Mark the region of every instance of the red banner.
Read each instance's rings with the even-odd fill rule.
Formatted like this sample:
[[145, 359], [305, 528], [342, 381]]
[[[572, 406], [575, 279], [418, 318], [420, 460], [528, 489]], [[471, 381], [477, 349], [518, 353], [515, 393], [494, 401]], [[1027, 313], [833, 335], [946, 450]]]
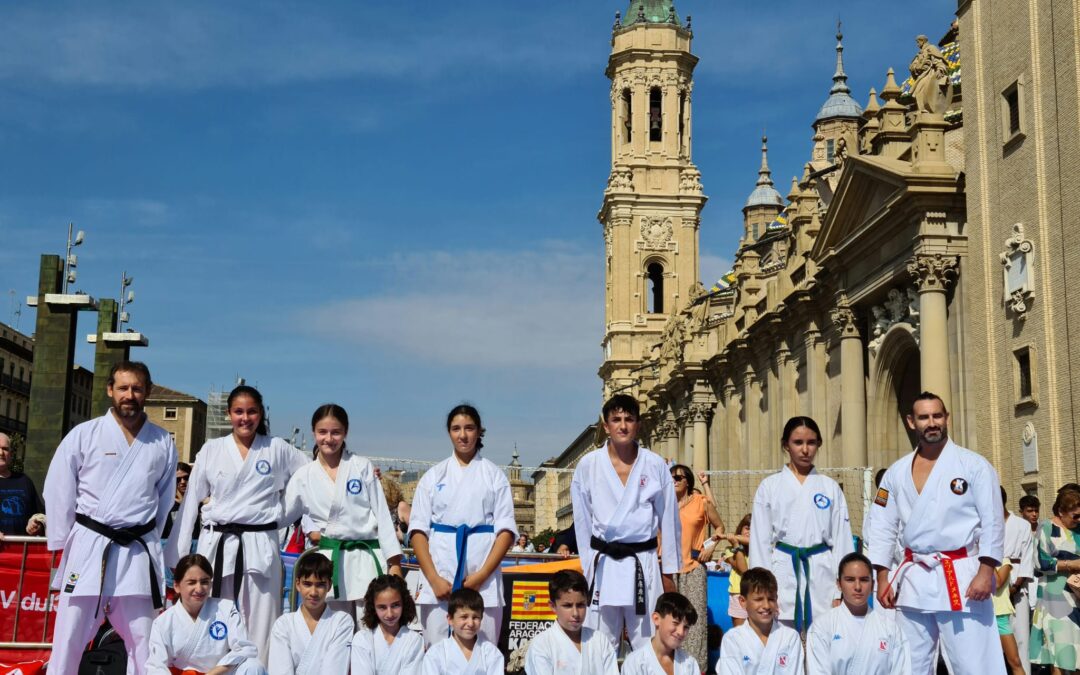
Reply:
[[[49, 584], [53, 554], [48, 551], [45, 542], [30, 543], [0, 542], [0, 642], [33, 643], [51, 642], [59, 593], [49, 591]], [[47, 650], [29, 649], [0, 649], [0, 664], [13, 664], [28, 660], [47, 658]], [[32, 667], [23, 669], [23, 673], [36, 671]], [[0, 667], [0, 673], [7, 672], [6, 668]], [[55, 561], [59, 565], [59, 554]]]

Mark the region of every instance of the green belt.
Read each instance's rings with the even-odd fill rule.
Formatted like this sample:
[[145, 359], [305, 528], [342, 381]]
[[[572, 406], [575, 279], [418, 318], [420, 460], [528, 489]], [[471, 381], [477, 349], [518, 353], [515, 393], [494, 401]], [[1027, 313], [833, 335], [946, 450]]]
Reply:
[[342, 564], [342, 551], [363, 550], [368, 552], [375, 563], [378, 577], [383, 574], [381, 559], [375, 550], [381, 548], [379, 540], [345, 540], [337, 539], [323, 535], [319, 542], [319, 550], [332, 550], [334, 598], [341, 599], [340, 595]]
[[[782, 542], [776, 542], [776, 549], [791, 556], [796, 581], [794, 619], [796, 630], [800, 632], [809, 628], [812, 622], [812, 607], [810, 587], [809, 557], [832, 549], [831, 545], [821, 543], [808, 547], [798, 547]], [[806, 582], [804, 597], [799, 594], [800, 578], [806, 576]]]

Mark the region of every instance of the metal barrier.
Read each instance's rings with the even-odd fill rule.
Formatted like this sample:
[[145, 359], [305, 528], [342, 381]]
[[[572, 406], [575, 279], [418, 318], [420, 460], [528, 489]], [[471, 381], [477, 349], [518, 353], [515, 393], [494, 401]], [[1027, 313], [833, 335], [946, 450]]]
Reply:
[[[14, 618], [11, 628], [8, 641], [0, 641], [0, 649], [51, 649], [51, 643], [48, 639], [51, 625], [51, 615], [54, 614], [51, 590], [46, 592], [44, 612], [40, 642], [19, 641], [20, 633], [19, 629], [23, 611], [23, 593], [27, 576], [27, 564], [32, 544], [46, 544], [46, 537], [18, 536], [5, 536], [0, 543], [0, 553], [10, 553], [11, 548], [18, 547], [22, 549], [17, 582], [11, 602], [14, 606]], [[47, 574], [50, 579], [60, 552], [49, 552], [49, 563]]]

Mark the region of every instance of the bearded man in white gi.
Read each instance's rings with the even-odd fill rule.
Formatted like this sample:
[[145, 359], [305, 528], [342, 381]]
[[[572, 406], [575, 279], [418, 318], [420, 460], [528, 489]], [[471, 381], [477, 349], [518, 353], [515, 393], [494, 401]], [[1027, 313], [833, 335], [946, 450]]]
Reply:
[[[648, 648], [653, 629], [650, 611], [663, 591], [676, 591], [672, 576], [681, 569], [681, 527], [675, 496], [674, 484], [665, 460], [637, 443], [639, 405], [632, 396], [617, 394], [603, 406], [603, 425], [609, 439], [604, 446], [585, 455], [576, 467], [571, 486], [576, 536], [584, 574], [590, 581], [590, 604], [585, 626], [606, 636], [617, 651], [624, 625], [633, 649]], [[663, 552], [658, 561], [658, 533]]]
[[48, 520], [48, 550], [63, 550], [62, 565], [53, 582], [60, 592], [49, 671], [61, 675], [76, 674], [83, 651], [106, 615], [125, 642], [130, 673], [145, 674], [152, 621], [162, 605], [164, 569], [160, 540], [167, 515], [174, 501], [177, 449], [167, 431], [147, 421], [143, 408], [152, 386], [149, 369], [140, 362], [115, 363], [108, 379], [108, 394], [114, 406], [104, 415], [74, 427], [62, 441], [50, 463], [43, 490]]
[[[875, 497], [871, 515], [870, 558], [877, 572], [878, 598], [882, 607], [898, 609], [897, 621], [904, 632], [911, 655], [912, 672], [916, 675], [933, 674], [940, 641], [950, 656], [955, 675], [977, 675], [1005, 674], [1005, 667], [990, 596], [994, 589], [994, 571], [1003, 558], [1004, 522], [998, 476], [988, 461], [978, 454], [955, 444], [947, 436], [948, 413], [941, 398], [925, 391], [916, 398], [906, 424], [917, 434], [918, 448], [893, 464], [885, 475]], [[900, 565], [889, 574], [897, 541], [905, 553]]]

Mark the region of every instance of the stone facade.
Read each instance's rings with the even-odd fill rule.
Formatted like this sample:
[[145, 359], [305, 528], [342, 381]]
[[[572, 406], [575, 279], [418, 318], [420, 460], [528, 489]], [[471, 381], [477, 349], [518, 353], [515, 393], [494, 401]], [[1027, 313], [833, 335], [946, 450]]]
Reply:
[[206, 428], [207, 404], [198, 398], [155, 383], [145, 405], [145, 411], [149, 420], [165, 429], [172, 437], [177, 446], [179, 461], [191, 463], [206, 441]]
[[[600, 216], [605, 232], [606, 308], [604, 395], [623, 390], [639, 398], [643, 411], [643, 441], [668, 457], [701, 469], [770, 469], [779, 466], [781, 427], [791, 415], [812, 415], [826, 437], [817, 464], [836, 467], [885, 467], [912, 447], [902, 416], [922, 389], [939, 393], [952, 413], [950, 435], [993, 460], [1009, 493], [1037, 492], [1045, 503], [1061, 483], [1077, 478], [1076, 424], [1071, 365], [1080, 355], [1080, 341], [1071, 338], [1067, 319], [1080, 301], [1070, 290], [1069, 262], [1080, 258], [1080, 229], [1065, 227], [1080, 195], [1076, 9], [1038, 0], [1029, 7], [997, 0], [960, 2], [957, 22], [942, 41], [944, 51], [963, 49], [965, 101], [940, 49], [920, 42], [903, 89], [891, 68], [864, 108], [850, 98], [839, 33], [833, 86], [814, 122], [810, 156], [784, 200], [775, 200], [764, 147], [758, 182], [743, 211], [744, 230], [731, 275], [707, 294], [697, 280], [697, 224], [683, 229], [673, 216], [671, 234], [685, 237], [672, 246], [682, 257], [665, 271], [687, 295], [667, 294], [662, 313], [641, 313], [646, 238], [634, 240], [645, 205], [678, 205], [695, 218], [705, 199], [648, 177], [655, 167], [689, 161], [689, 154], [662, 154], [634, 135], [628, 142], [613, 133], [613, 176], [632, 163], [633, 182], [609, 182]], [[626, 69], [637, 63], [668, 65], [676, 83], [691, 91], [690, 32], [673, 22], [616, 27], [607, 74], [613, 80], [614, 132], [623, 122], [616, 104]]]
[[33, 339], [5, 324], [0, 323], [0, 431], [9, 434], [26, 434], [29, 411], [29, 398], [32, 376], [33, 354]]

